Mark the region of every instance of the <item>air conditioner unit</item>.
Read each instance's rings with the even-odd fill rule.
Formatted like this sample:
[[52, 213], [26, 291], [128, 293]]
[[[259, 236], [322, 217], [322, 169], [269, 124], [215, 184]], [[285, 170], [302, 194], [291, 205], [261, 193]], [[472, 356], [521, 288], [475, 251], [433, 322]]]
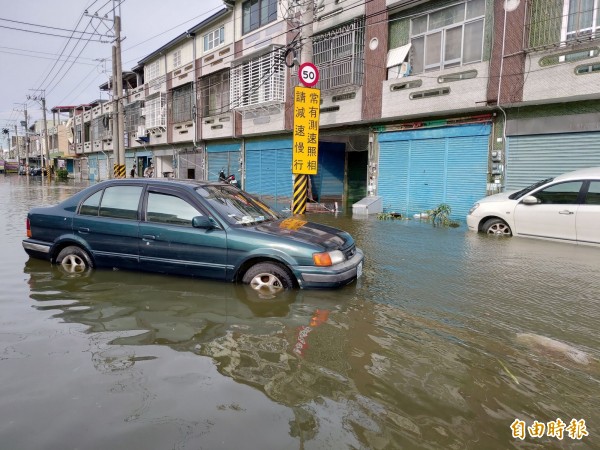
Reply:
[[141, 117], [145, 117], [146, 115], [146, 109], [144, 108], [140, 108], [140, 115]]
[[137, 127], [137, 131], [136, 135], [139, 137], [142, 136], [146, 136], [146, 130], [144, 126], [139, 126]]

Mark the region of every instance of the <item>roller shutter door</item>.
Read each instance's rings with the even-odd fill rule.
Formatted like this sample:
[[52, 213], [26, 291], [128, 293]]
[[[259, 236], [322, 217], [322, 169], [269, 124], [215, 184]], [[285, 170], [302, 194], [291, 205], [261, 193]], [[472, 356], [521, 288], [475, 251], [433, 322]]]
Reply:
[[556, 176], [566, 172], [588, 167], [600, 166], [600, 132], [583, 132], [581, 133], [567, 133], [540, 135], [514, 136], [508, 138], [505, 174], [505, 191], [518, 190], [528, 186], [537, 181], [550, 177]]
[[246, 146], [246, 191], [257, 196], [274, 208], [280, 211], [284, 209], [290, 208], [293, 188], [293, 180], [291, 171], [292, 159], [292, 139], [276, 139], [274, 140], [263, 140], [247, 141]]
[[434, 208], [443, 202], [449, 204], [452, 210], [452, 217], [456, 219], [464, 219], [471, 205], [480, 198], [486, 195], [490, 125], [486, 124], [475, 124], [458, 126], [384, 133], [379, 136], [379, 166], [378, 193], [383, 199], [384, 212], [400, 212], [407, 217]]

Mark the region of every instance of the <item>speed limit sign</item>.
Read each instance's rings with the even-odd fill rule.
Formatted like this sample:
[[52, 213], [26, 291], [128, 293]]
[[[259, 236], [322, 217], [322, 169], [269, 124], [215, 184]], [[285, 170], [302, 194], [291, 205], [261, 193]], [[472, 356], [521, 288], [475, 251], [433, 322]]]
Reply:
[[319, 79], [319, 73], [317, 67], [313, 64], [309, 62], [304, 62], [306, 63], [301, 64], [298, 73], [299, 79], [302, 84], [307, 87], [312, 87], [316, 85]]

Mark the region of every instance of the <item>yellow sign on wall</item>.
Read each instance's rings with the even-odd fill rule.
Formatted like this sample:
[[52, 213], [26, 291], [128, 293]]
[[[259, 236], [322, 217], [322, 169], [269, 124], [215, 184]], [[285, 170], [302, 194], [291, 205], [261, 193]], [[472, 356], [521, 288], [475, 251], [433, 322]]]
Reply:
[[318, 145], [320, 102], [320, 90], [318, 89], [297, 86], [294, 91], [294, 110], [293, 135], [292, 173], [297, 174], [307, 174], [312, 175], [317, 174], [318, 164]]

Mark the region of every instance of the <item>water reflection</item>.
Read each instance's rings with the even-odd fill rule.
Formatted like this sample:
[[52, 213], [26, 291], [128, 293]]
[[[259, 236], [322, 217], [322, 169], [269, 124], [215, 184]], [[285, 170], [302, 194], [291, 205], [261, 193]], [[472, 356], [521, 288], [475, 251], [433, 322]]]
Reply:
[[[596, 407], [600, 376], [597, 352], [587, 354], [585, 363], [574, 361], [566, 352], [509, 334], [499, 337], [467, 318], [449, 313], [444, 320], [431, 315], [416, 314], [394, 305], [364, 300], [363, 286], [351, 286], [341, 291], [295, 291], [276, 302], [263, 302], [248, 287], [181, 278], [98, 270], [82, 276], [67, 274], [43, 261], [29, 260], [25, 267], [36, 309], [55, 311], [54, 316], [68, 323], [84, 324], [91, 336], [111, 332], [116, 336], [93, 355], [93, 363], [99, 372], [128, 370], [139, 362], [154, 358], [144, 347], [157, 345], [214, 359], [221, 374], [257, 389], [272, 400], [289, 408], [293, 414], [288, 433], [304, 448], [510, 448], [508, 426], [517, 417], [530, 421], [577, 417], [593, 424], [598, 419]], [[561, 448], [559, 441], [547, 441], [545, 448]], [[267, 419], [261, 423], [264, 433], [270, 431]], [[583, 443], [583, 448], [597, 439], [593, 437]]]

